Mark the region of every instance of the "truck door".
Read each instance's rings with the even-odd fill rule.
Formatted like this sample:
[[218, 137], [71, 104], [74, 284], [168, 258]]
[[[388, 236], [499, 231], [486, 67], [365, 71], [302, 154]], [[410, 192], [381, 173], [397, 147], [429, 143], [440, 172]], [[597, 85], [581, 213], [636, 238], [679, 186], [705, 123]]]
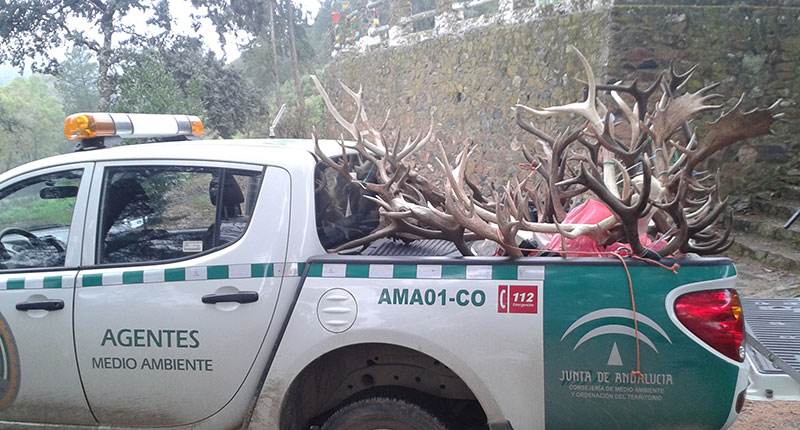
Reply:
[[20, 176], [0, 185], [0, 296], [0, 420], [7, 421], [71, 424], [95, 424], [81, 388], [74, 351], [72, 321], [74, 283], [80, 261], [83, 221], [93, 166], [87, 163], [40, 170]]
[[100, 425], [169, 426], [197, 422], [223, 409], [250, 374], [260, 378], [262, 369], [251, 369], [270, 324], [280, 288], [287, 247], [289, 219], [289, 174], [278, 168], [210, 162], [155, 161], [100, 163], [94, 177], [86, 228], [91, 240], [83, 255], [84, 267], [77, 278], [75, 324], [78, 363], [88, 402]]

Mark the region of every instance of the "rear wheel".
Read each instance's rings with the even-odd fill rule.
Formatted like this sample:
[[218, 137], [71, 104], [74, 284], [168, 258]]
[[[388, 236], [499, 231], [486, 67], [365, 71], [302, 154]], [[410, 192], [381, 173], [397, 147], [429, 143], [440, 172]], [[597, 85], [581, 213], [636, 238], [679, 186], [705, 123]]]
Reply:
[[438, 417], [420, 406], [401, 399], [384, 397], [372, 397], [352, 403], [341, 408], [328, 418], [322, 426], [320, 430], [451, 430]]

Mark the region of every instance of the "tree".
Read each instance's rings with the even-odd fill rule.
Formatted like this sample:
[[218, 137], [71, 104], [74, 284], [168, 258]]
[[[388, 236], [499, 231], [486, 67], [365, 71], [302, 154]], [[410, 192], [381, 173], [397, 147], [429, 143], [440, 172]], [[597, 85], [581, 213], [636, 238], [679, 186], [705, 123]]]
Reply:
[[63, 135], [63, 122], [65, 117], [59, 98], [55, 95], [53, 90], [42, 77], [36, 75], [25, 78], [17, 78], [0, 88], [0, 172], [30, 161], [68, 151], [70, 146]]
[[288, 25], [288, 30], [290, 42], [290, 53], [292, 61], [292, 66], [295, 85], [295, 89], [297, 93], [297, 102], [299, 114], [301, 121], [305, 116], [305, 102], [302, 89], [297, 53], [294, 28], [294, 20], [295, 11], [292, 0], [285, 0], [287, 11], [288, 9], [288, 21], [293, 24]]
[[201, 98], [202, 84], [197, 81], [187, 85], [186, 91], [179, 87], [172, 74], [158, 58], [150, 53], [137, 55], [135, 61], [130, 61], [119, 81], [118, 97], [113, 101], [109, 110], [119, 112], [156, 113], [174, 113], [196, 115], [203, 115], [203, 104]]
[[97, 86], [98, 67], [89, 50], [81, 46], [77, 46], [67, 53], [66, 59], [61, 64], [54, 85], [57, 92], [61, 97], [64, 111], [68, 114], [79, 112], [91, 112], [99, 110], [99, 94]]
[[[54, 73], [60, 64], [53, 54], [55, 48], [72, 45], [85, 47], [95, 54], [98, 65], [97, 86], [100, 98], [98, 107], [105, 111], [109, 106], [114, 89], [112, 83], [112, 66], [117, 59], [115, 55], [120, 43], [139, 40], [143, 37], [137, 34], [133, 28], [122, 23], [122, 19], [135, 10], [141, 11], [153, 17], [147, 23], [159, 26], [169, 25], [167, 0], [150, 1], [144, 0], [1, 0], [0, 5], [0, 63], [7, 62], [22, 69], [29, 61], [33, 72]], [[86, 29], [80, 29], [72, 25], [73, 22], [84, 22]]]
[[269, 9], [269, 26], [270, 37], [273, 59], [273, 75], [275, 83], [275, 87], [276, 107], [281, 105], [280, 87], [280, 83], [278, 71], [278, 59], [276, 41], [275, 33], [274, 10], [274, 0], [267, 0]]
[[[304, 124], [305, 99], [301, 77], [303, 68], [307, 66], [303, 63], [313, 58], [313, 50], [306, 33], [307, 26], [303, 20], [301, 13], [295, 13], [295, 8], [291, 1], [283, 0], [270, 0], [266, 3], [262, 0], [192, 0], [196, 7], [204, 6], [208, 11], [208, 16], [216, 26], [220, 38], [224, 40], [226, 34], [233, 31], [243, 31], [249, 33], [253, 39], [246, 45], [241, 61], [236, 61], [237, 67], [241, 67], [254, 85], [266, 91], [268, 90], [264, 83], [264, 76], [268, 73], [278, 77], [273, 91], [277, 102], [274, 111], [279, 108], [280, 101], [287, 92], [297, 107], [296, 112], [288, 111], [284, 121], [289, 121], [291, 117], [297, 117], [295, 123], [300, 125]], [[295, 97], [291, 97], [292, 90], [283, 87], [282, 81], [294, 80]], [[292, 127], [294, 135], [304, 135], [309, 128]], [[274, 49], [271, 43], [274, 38]]]
[[127, 53], [120, 65], [121, 73], [119, 79], [118, 94], [112, 105], [112, 111], [151, 113], [172, 113], [198, 115], [203, 119], [209, 133], [215, 132], [225, 139], [246, 130], [247, 124], [254, 121], [253, 117], [261, 113], [264, 117], [261, 91], [252, 87], [239, 70], [227, 66], [211, 52], [207, 52], [200, 41], [192, 37], [176, 36], [164, 38], [140, 51]]

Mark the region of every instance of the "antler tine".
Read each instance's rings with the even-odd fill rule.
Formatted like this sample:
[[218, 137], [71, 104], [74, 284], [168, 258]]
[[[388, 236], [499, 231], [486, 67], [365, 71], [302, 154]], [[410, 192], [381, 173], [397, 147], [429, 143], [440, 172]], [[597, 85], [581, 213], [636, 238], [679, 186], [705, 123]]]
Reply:
[[681, 154], [676, 162], [671, 165], [668, 170], [670, 175], [675, 174], [686, 162], [688, 155], [694, 150], [698, 143], [697, 138], [695, 133], [691, 133], [691, 137], [688, 142], [685, 148], [678, 145], [673, 145], [674, 149], [679, 151]]
[[701, 255], [715, 254], [726, 251], [733, 243], [733, 239], [729, 240], [733, 227], [733, 211], [729, 210], [726, 214], [726, 226], [722, 235], [718, 236], [717, 234], [712, 233], [709, 240], [702, 241], [696, 240], [693, 245], [690, 240], [686, 245], [686, 252], [694, 252]]
[[638, 126], [639, 122], [638, 111], [639, 113], [639, 107], [638, 103], [634, 103], [632, 110], [625, 102], [619, 94], [619, 92], [611, 90], [610, 93], [617, 106], [622, 110], [631, 128], [631, 134], [628, 149], [632, 150], [637, 144], [639, 139], [640, 131]]
[[716, 83], [705, 87], [694, 93], [688, 93], [669, 101], [663, 109], [657, 108], [652, 118], [652, 130], [654, 134], [654, 142], [658, 145], [663, 145], [679, 126], [693, 118], [698, 114], [705, 111], [722, 108], [722, 105], [710, 105], [704, 104], [712, 99], [722, 97], [718, 94], [704, 94], [719, 85]]
[[596, 143], [593, 144], [588, 141], [582, 135], [577, 138], [577, 142], [589, 150], [589, 154], [593, 163], [597, 164], [599, 160], [599, 155], [601, 146]]
[[[449, 163], [446, 152], [441, 142], [437, 141], [440, 157], [434, 157], [440, 166], [444, 171], [448, 184], [457, 197], [459, 202], [463, 204], [467, 202], [472, 202], [467, 197], [462, 188], [453, 168]], [[465, 143], [463, 153], [468, 149]]]
[[549, 167], [549, 182], [550, 196], [553, 202], [553, 207], [555, 214], [555, 218], [560, 222], [566, 218], [566, 211], [563, 206], [563, 201], [564, 197], [561, 190], [558, 185], [559, 179], [563, 178], [564, 171], [567, 165], [562, 157], [564, 150], [582, 134], [581, 129], [567, 130], [558, 137], [553, 145], [553, 150]]
[[343, 156], [342, 159], [342, 163], [336, 163], [322, 151], [319, 145], [316, 127], [312, 127], [312, 137], [314, 144], [314, 151], [316, 155], [320, 157], [325, 164], [337, 171], [340, 175], [349, 180], [352, 179], [349, 172], [349, 168], [347, 160], [345, 147], [341, 142], [340, 144]]
[[688, 239], [688, 225], [682, 203], [684, 196], [687, 191], [687, 187], [685, 182], [681, 181], [677, 192], [669, 203], [663, 204], [655, 202], [653, 204], [669, 216], [673, 221], [676, 232], [666, 245], [655, 252], [660, 256], [665, 256], [670, 255], [679, 250]]
[[537, 110], [517, 103], [514, 107], [516, 121], [519, 126], [529, 133], [530, 133], [551, 145], [554, 143], [555, 139], [551, 136], [538, 129], [530, 123], [523, 120], [521, 114], [523, 110], [540, 116], [552, 116], [552, 114]]
[[718, 119], [710, 124], [701, 139], [705, 144], [690, 155], [685, 166], [685, 170], [691, 171], [700, 163], [716, 152], [732, 144], [740, 141], [770, 133], [772, 124], [777, 120], [775, 116], [779, 101], [765, 109], [756, 109], [741, 113], [744, 95], [743, 93], [733, 108]]
[[594, 74], [588, 61], [579, 50], [572, 45], [568, 45], [568, 50], [574, 51], [578, 56], [582, 64], [587, 75], [588, 87], [588, 95], [585, 101], [573, 103], [565, 105], [544, 108], [543, 112], [560, 113], [573, 113], [582, 116], [587, 120], [597, 133], [602, 133], [603, 127], [601, 118], [597, 110], [596, 98], [597, 92], [595, 78]]
[[[399, 155], [399, 159], [403, 159], [413, 154], [428, 143], [433, 135], [434, 123], [435, 123], [433, 113], [430, 116], [430, 124], [427, 132], [424, 137], [415, 139], [414, 142], [406, 145]], [[420, 131], [420, 136], [422, 133]]]
[[521, 148], [523, 155], [527, 161], [531, 164], [535, 163], [539, 163], [536, 156], [532, 153], [530, 151], [525, 145], [521, 145]]
[[515, 258], [522, 257], [522, 252], [514, 246], [516, 243], [516, 236], [519, 229], [519, 221], [512, 221], [506, 209], [506, 205], [499, 205], [497, 210], [498, 214], [498, 219], [497, 230], [501, 236], [504, 244], [503, 248], [507, 255]]
[[696, 64], [684, 73], [680, 74], [675, 73], [674, 61], [670, 61], [670, 65], [669, 70], [670, 77], [668, 85], [669, 94], [671, 95], [678, 91], [682, 87], [687, 83], [691, 76], [698, 67]]
[[646, 149], [646, 145], [640, 145], [633, 149], [625, 148], [614, 136], [614, 134], [611, 128], [611, 121], [610, 116], [606, 116], [604, 123], [604, 128], [603, 133], [599, 135], [592, 132], [592, 137], [594, 137], [600, 146], [613, 153], [619, 157], [626, 165], [630, 165], [634, 164], [639, 155]]
[[701, 219], [694, 223], [689, 223], [689, 234], [690, 236], [704, 230], [708, 227], [712, 225], [725, 210], [728, 203], [729, 198], [715, 204], [713, 202], [707, 212]]
[[[337, 122], [348, 131], [354, 140], [358, 140], [361, 136], [361, 132], [357, 125], [358, 121], [363, 111], [363, 102], [361, 98], [361, 88], [357, 93], [353, 91], [343, 83], [339, 82], [343, 88], [355, 101], [357, 111], [353, 120], [348, 122], [333, 104], [328, 94], [315, 75], [310, 75], [326, 106]], [[364, 140], [363, 144], [368, 150], [381, 157], [385, 156], [385, 150], [382, 146], [382, 143], [374, 143]]]
[[633, 252], [637, 255], [642, 255], [646, 250], [641, 244], [639, 239], [638, 222], [640, 217], [646, 212], [649, 201], [651, 182], [651, 175], [649, 163], [643, 163], [642, 189], [636, 189], [639, 194], [639, 198], [637, 202], [631, 205], [627, 205], [613, 194], [602, 182], [587, 172], [584, 165], [581, 163], [581, 172], [577, 179], [581, 183], [591, 190], [616, 216], [619, 220], [625, 234], [626, 239], [631, 246]]
[[596, 87], [598, 91], [615, 91], [627, 93], [634, 97], [639, 108], [638, 117], [640, 121], [644, 120], [647, 112], [647, 108], [649, 99], [659, 86], [664, 76], [660, 74], [657, 78], [649, 87], [644, 90], [640, 90], [638, 87], [638, 79], [634, 79], [631, 84], [627, 86], [619, 85], [597, 84]]
[[[352, 121], [347, 121], [334, 106], [328, 94], [315, 75], [310, 75], [310, 76], [328, 109], [332, 114], [337, 122], [349, 132], [354, 139], [355, 139], [360, 135], [356, 124], [361, 109], [360, 96], [356, 99], [357, 109], [359, 113], [356, 114], [356, 118]], [[353, 92], [342, 83], [343, 86], [349, 94]]]

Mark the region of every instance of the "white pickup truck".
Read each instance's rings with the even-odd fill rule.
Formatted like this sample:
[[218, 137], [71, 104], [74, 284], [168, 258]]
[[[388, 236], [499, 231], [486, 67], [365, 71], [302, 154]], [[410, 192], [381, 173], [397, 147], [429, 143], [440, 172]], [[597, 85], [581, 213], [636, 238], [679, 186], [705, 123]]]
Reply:
[[[540, 257], [518, 259], [453, 256], [449, 243], [433, 242], [400, 246], [387, 241], [347, 255], [330, 255], [324, 250], [375, 228], [377, 210], [315, 157], [311, 140], [186, 141], [89, 149], [122, 137], [191, 135], [203, 129], [195, 117], [83, 113], [67, 120], [66, 135], [81, 139], [81, 151], [37, 161], [0, 174], [0, 425], [66, 426], [359, 430], [723, 429], [732, 424], [741, 410], [747, 385], [742, 311], [734, 287], [737, 271], [727, 258], [682, 259], [677, 273], [637, 261], [627, 261], [634, 290], [635, 312], [625, 267], [617, 259]], [[329, 156], [343, 156], [335, 142], [320, 143]]]

